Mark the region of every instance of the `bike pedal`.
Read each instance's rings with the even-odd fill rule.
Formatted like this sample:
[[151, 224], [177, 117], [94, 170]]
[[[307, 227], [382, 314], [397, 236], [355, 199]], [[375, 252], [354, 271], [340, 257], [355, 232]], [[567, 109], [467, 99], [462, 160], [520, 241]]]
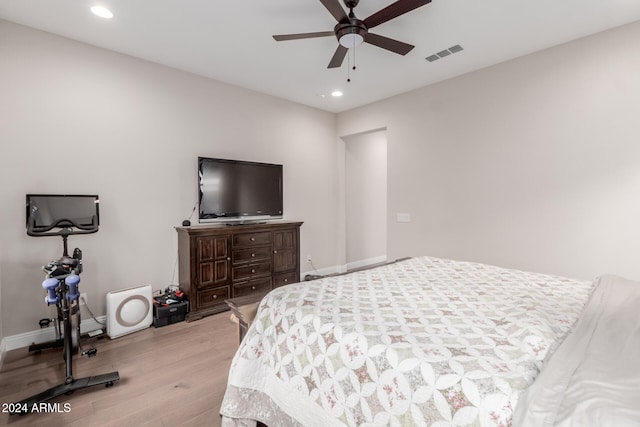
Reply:
[[82, 354], [83, 356], [85, 355], [89, 357], [92, 357], [96, 355], [97, 354], [97, 350], [96, 348], [92, 348], [88, 350], [83, 352]]

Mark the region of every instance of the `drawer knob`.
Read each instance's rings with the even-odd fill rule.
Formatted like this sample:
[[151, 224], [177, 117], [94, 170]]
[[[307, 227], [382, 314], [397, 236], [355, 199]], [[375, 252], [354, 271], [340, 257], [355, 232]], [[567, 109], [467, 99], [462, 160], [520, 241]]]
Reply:
[[256, 271], [257, 270], [253, 269], [252, 268], [251, 273], [255, 273]]
[[253, 253], [252, 252], [251, 257], [255, 257], [255, 253]]
[[255, 241], [255, 237], [251, 237], [250, 239], [251, 241]]
[[226, 258], [228, 262], [229, 261], [231, 260], [231, 257], [228, 257]]
[[251, 286], [251, 289], [254, 290], [257, 288], [255, 286]]
[[214, 300], [218, 298], [218, 296], [219, 295], [215, 294], [212, 296], [212, 300], [213, 298]]
[[284, 280], [283, 278], [283, 282], [287, 283], [288, 281], [289, 280], [285, 278]]
[[273, 253], [276, 254], [278, 253], [277, 250], [274, 250]]

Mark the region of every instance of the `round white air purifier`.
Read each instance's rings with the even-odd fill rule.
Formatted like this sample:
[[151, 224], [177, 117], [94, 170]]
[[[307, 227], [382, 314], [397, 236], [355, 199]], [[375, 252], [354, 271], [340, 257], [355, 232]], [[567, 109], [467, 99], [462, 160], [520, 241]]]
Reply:
[[111, 338], [116, 338], [149, 327], [153, 321], [152, 298], [152, 289], [150, 285], [142, 286], [109, 292], [107, 295], [107, 335]]

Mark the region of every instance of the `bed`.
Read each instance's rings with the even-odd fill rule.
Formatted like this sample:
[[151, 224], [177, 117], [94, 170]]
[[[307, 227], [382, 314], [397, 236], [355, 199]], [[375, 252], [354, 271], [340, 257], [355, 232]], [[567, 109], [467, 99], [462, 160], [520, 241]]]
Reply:
[[419, 257], [360, 272], [291, 285], [273, 290], [260, 303], [257, 313], [232, 362], [227, 387], [220, 411], [223, 426], [253, 426], [258, 421], [269, 426], [423, 426], [466, 425], [511, 426], [518, 400], [534, 381], [547, 361], [572, 330], [588, 301], [594, 284], [590, 282], [502, 268], [483, 264], [426, 257]]

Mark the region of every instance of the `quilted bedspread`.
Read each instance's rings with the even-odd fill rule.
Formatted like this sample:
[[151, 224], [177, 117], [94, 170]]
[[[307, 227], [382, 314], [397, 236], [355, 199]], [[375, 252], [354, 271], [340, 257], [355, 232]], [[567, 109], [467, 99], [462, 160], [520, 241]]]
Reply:
[[223, 425], [253, 425], [258, 420], [270, 426], [423, 426], [460, 425], [510, 426], [512, 413], [520, 395], [535, 379], [547, 354], [556, 347], [578, 318], [588, 298], [592, 283], [474, 263], [426, 257], [419, 257], [374, 269], [276, 288], [262, 300], [255, 319], [234, 358], [222, 407]]

